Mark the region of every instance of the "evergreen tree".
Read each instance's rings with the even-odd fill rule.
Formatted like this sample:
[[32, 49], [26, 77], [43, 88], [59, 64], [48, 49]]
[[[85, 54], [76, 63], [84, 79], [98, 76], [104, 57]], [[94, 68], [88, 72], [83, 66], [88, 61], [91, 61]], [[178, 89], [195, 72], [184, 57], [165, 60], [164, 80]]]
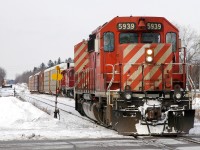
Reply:
[[59, 56], [57, 63], [57, 64], [61, 64], [61, 60]]
[[33, 73], [35, 73], [39, 70], [37, 69], [39, 68], [35, 67], [34, 66]]
[[54, 64], [52, 60], [49, 60], [48, 65], [49, 68], [54, 66]]
[[69, 63], [72, 63], [73, 62], [71, 57], [69, 57], [68, 60]]
[[43, 62], [40, 66], [40, 70], [44, 70], [46, 67], [44, 63]]

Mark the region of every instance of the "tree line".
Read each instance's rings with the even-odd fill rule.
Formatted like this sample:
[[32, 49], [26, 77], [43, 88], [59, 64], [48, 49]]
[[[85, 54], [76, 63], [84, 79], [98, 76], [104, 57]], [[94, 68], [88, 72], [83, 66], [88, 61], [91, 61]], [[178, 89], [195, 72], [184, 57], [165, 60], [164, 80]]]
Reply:
[[34, 67], [32, 70], [23, 72], [22, 74], [16, 76], [15, 81], [15, 83], [28, 83], [29, 78], [30, 76], [35, 74], [48, 68], [50, 68], [56, 65], [66, 62], [66, 63], [69, 62], [73, 62], [73, 59], [71, 58], [70, 57], [63, 62], [63, 60], [62, 62], [59, 56], [58, 60], [53, 61], [51, 60], [48, 61], [47, 66], [46, 64], [42, 62], [38, 67]]

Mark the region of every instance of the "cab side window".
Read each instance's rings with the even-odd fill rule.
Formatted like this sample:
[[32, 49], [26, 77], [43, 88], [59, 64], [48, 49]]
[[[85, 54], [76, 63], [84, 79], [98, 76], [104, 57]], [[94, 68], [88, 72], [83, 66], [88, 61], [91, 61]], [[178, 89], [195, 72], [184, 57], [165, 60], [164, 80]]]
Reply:
[[170, 32], [166, 34], [166, 43], [171, 43], [172, 45], [172, 51], [175, 52], [176, 52], [177, 44], [177, 39], [176, 41], [177, 38], [176, 33]]
[[104, 44], [104, 50], [105, 52], [109, 52], [114, 50], [114, 33], [112, 32], [105, 32], [104, 35], [104, 40], [103, 38]]
[[94, 51], [95, 43], [96, 34], [91, 34], [93, 35], [89, 35], [88, 46], [88, 52], [90, 52]]

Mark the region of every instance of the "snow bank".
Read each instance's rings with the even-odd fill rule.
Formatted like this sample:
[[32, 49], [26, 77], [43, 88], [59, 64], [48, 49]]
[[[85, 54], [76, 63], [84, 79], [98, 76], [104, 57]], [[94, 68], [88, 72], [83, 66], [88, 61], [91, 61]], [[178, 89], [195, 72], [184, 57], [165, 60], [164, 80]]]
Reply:
[[[0, 128], [3, 129], [31, 129], [51, 127], [56, 127], [57, 124], [59, 124], [59, 121], [51, 117], [44, 112], [35, 107], [31, 106], [33, 105], [27, 102], [22, 102], [17, 99], [18, 98], [12, 97], [6, 97], [4, 98], [0, 98], [0, 111], [1, 109], [0, 118]], [[48, 127], [46, 123], [46, 122], [48, 122]]]
[[58, 119], [54, 119], [53, 117], [48, 115], [31, 104], [27, 102], [23, 102], [18, 99], [14, 97], [0, 97], [0, 111], [1, 109], [0, 118], [0, 140], [19, 140], [23, 139], [27, 140], [28, 139], [58, 139], [81, 138], [95, 138], [118, 137], [123, 137], [122, 135], [118, 135], [117, 132], [99, 126], [85, 120], [83, 120], [75, 116], [69, 114], [68, 116], [63, 116], [63, 118], [60, 122]]

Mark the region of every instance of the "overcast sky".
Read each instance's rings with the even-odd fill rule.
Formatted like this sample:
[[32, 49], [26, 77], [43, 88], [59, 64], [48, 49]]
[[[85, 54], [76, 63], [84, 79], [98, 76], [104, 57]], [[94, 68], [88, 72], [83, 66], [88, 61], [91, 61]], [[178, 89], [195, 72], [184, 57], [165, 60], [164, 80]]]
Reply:
[[16, 75], [33, 69], [34, 66], [38, 67], [43, 61], [46, 65], [50, 59], [54, 61], [60, 57], [63, 61], [70, 57], [74, 57], [73, 53], [74, 45], [81, 41], [88, 38], [88, 35], [99, 26], [117, 16], [141, 16], [159, 16], [167, 18], [167, 19], [180, 25], [189, 26], [200, 32], [200, 0], [194, 0], [187, 1], [183, 0], [144, 0], [140, 1], [136, 0], [0, 0], [0, 67], [4, 68], [7, 73], [7, 79], [15, 79]]

